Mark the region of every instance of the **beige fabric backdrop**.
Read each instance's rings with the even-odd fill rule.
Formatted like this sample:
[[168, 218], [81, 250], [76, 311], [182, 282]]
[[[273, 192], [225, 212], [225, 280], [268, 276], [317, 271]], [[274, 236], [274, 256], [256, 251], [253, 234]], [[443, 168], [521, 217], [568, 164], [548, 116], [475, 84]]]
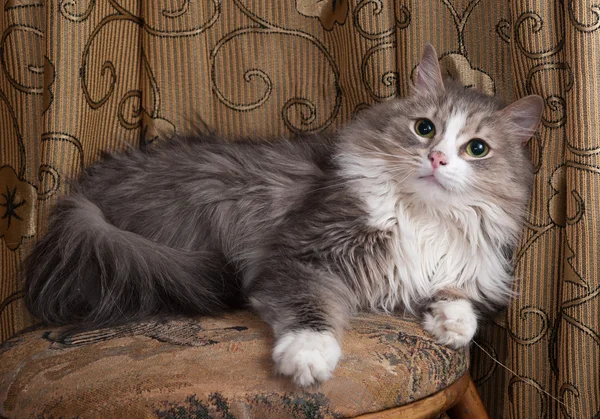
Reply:
[[584, 418], [600, 416], [600, 286], [599, 262], [600, 198], [600, 7], [591, 0], [507, 0], [393, 0], [292, 0], [288, 1], [214, 0], [127, 1], [107, 0], [5, 0], [0, 15], [0, 340], [4, 340], [35, 322], [24, 309], [17, 274], [20, 261], [45, 230], [47, 214], [58, 196], [68, 190], [68, 180], [97, 158], [100, 151], [137, 147], [190, 130], [192, 120], [201, 130], [214, 129], [222, 133], [266, 135], [335, 130], [367, 105], [406, 93], [424, 41], [434, 43], [446, 72], [471, 85], [509, 100], [534, 92], [547, 100], [540, 135], [530, 142], [536, 174], [530, 212], [516, 256], [519, 295], [507, 311], [483, 329], [476, 342], [523, 378], [519, 379], [496, 364], [480, 350], [474, 350], [473, 374], [493, 417], [528, 418]]

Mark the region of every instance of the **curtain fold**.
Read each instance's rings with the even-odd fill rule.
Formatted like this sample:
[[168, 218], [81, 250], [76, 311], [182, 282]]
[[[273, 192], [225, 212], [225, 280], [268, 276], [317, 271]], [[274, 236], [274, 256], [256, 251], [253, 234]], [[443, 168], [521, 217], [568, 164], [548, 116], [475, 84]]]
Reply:
[[473, 349], [472, 374], [490, 412], [494, 418], [591, 418], [600, 416], [600, 133], [600, 8], [592, 0], [511, 0], [503, 2], [488, 0], [300, 0], [281, 2], [242, 0], [162, 0], [157, 2], [104, 0], [4, 0], [0, 16], [0, 342], [36, 323], [23, 307], [18, 272], [20, 262], [46, 229], [47, 216], [57, 197], [68, 191], [68, 181], [99, 157], [101, 151], [141, 147], [192, 131], [265, 137], [335, 130], [371, 104], [407, 94], [424, 42], [435, 44], [444, 72], [468, 85], [510, 101], [528, 94], [540, 94], [546, 101], [542, 127], [529, 144], [536, 172], [528, 216], [516, 256], [517, 296], [509, 307], [481, 328]]

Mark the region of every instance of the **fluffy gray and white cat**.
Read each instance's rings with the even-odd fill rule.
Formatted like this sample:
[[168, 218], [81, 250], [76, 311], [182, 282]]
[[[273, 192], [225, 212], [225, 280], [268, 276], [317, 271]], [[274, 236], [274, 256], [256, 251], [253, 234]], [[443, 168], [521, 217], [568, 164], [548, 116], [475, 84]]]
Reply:
[[386, 312], [398, 310], [422, 316], [424, 326], [440, 343], [457, 348], [468, 344], [476, 331], [479, 312], [505, 304], [511, 293], [511, 251], [517, 239], [528, 200], [532, 172], [525, 145], [538, 127], [544, 103], [540, 96], [528, 96], [504, 108], [496, 99], [442, 78], [435, 50], [426, 45], [411, 96], [373, 106], [335, 134], [265, 142], [227, 142], [212, 136], [180, 138], [152, 148], [111, 155], [88, 168], [71, 193], [58, 201], [47, 232], [24, 263], [26, 302], [32, 313], [46, 323], [104, 327], [128, 321], [175, 314], [211, 314], [228, 307], [251, 306], [272, 328], [276, 339], [273, 355], [277, 370], [303, 387], [329, 379], [341, 355], [340, 338], [351, 314], [362, 309]]

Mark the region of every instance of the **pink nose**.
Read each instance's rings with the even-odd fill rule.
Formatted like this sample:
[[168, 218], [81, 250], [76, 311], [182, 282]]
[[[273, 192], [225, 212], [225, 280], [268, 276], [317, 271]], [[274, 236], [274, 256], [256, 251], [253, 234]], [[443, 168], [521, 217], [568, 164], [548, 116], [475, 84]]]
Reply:
[[442, 166], [447, 165], [448, 161], [446, 155], [443, 153], [439, 151], [433, 151], [428, 156], [430, 161], [433, 168], [436, 169], [440, 166]]

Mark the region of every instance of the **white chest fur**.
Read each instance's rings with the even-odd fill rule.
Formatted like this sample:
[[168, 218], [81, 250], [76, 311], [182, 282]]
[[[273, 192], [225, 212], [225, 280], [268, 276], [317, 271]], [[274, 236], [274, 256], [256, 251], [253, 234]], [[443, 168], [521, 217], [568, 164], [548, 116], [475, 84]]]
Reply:
[[379, 194], [379, 199], [370, 201], [373, 209], [369, 223], [374, 227], [392, 232], [385, 258], [385, 280], [369, 302], [370, 307], [391, 311], [400, 307], [413, 311], [418, 303], [427, 301], [438, 291], [451, 288], [461, 290], [473, 300], [481, 302], [501, 302], [509, 296], [511, 278], [507, 268], [507, 262], [500, 248], [501, 241], [492, 237], [482, 229], [482, 209], [450, 202], [444, 211], [432, 210], [406, 196], [404, 200], [382, 198]]
[[403, 207], [397, 207], [395, 213], [395, 224], [392, 228], [392, 238], [388, 255], [389, 270], [388, 274], [394, 277], [393, 285], [399, 289], [401, 303], [411, 309], [412, 303], [430, 297], [437, 291], [454, 285], [461, 280], [471, 260], [476, 256], [473, 248], [457, 226], [447, 219], [423, 212], [411, 211]]

